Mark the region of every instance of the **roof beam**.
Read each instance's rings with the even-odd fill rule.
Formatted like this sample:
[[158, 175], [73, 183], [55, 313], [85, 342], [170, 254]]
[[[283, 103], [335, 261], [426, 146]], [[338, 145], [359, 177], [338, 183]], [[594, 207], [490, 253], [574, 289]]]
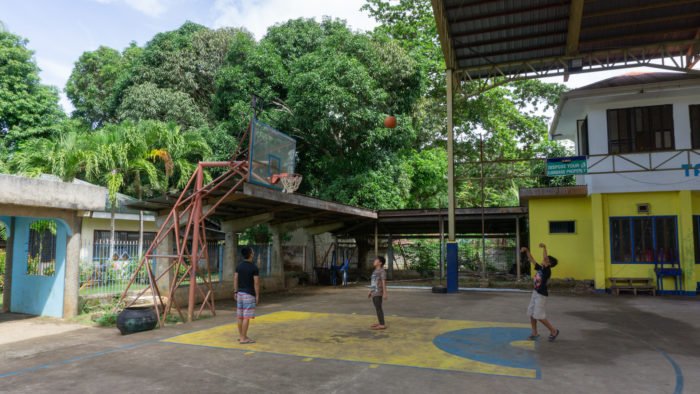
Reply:
[[[536, 33], [525, 35], [514, 36], [507, 38], [511, 42], [533, 39], [536, 39], [555, 36], [560, 36], [568, 32], [566, 29], [543, 33]], [[502, 38], [488, 40], [478, 41], [467, 43], [459, 43], [458, 45], [454, 45], [454, 49], [461, 49], [469, 47], [475, 47], [494, 44], [498, 44], [503, 42]]]
[[470, 60], [480, 58], [482, 58], [486, 60], [490, 63], [498, 63], [487, 59], [496, 56], [506, 55], [516, 53], [525, 53], [533, 51], [545, 50], [550, 49], [558, 49], [562, 47], [559, 45], [555, 45], [550, 44], [546, 45], [543, 45], [531, 47], [526, 47], [520, 48], [516, 50], [511, 49], [488, 53], [484, 54], [479, 53], [473, 50], [473, 48], [467, 48], [473, 51], [474, 55], [470, 56], [460, 56], [458, 60]]
[[687, 13], [669, 16], [637, 20], [631, 20], [622, 22], [607, 24], [603, 24], [583, 27], [584, 33], [589, 33], [593, 31], [608, 30], [632, 26], [637, 26], [651, 24], [656, 24], [698, 17], [700, 16], [700, 12], [693, 13]]
[[456, 57], [450, 36], [449, 23], [446, 16], [446, 12], [444, 6], [444, 0], [431, 0], [436, 23], [437, 30], [447, 69], [455, 69], [457, 65]]
[[578, 54], [579, 42], [584, 4], [584, 0], [571, 0], [569, 15], [568, 32], [566, 46], [566, 55], [570, 56]]

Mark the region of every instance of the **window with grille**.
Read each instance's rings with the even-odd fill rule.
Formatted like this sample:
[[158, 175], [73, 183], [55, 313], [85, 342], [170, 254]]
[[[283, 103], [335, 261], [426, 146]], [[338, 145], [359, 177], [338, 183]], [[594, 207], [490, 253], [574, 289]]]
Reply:
[[609, 153], [613, 154], [673, 150], [675, 145], [674, 138], [672, 104], [655, 106], [613, 109], [607, 111], [607, 120]]

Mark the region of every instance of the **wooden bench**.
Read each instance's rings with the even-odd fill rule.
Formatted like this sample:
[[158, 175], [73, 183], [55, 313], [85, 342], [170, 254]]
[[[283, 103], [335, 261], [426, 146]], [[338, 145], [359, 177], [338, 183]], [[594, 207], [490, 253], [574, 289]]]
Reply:
[[612, 292], [616, 295], [620, 295], [620, 291], [627, 291], [632, 292], [636, 296], [638, 292], [648, 292], [655, 296], [656, 294], [656, 288], [653, 284], [653, 279], [649, 278], [610, 278]]

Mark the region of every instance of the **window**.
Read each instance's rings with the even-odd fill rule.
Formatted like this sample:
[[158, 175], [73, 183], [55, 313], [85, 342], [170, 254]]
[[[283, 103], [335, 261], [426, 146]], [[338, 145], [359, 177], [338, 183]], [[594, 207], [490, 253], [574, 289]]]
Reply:
[[27, 267], [26, 274], [38, 276], [55, 276], [56, 272], [56, 258], [57, 230], [56, 221], [52, 220], [36, 220], [30, 224], [27, 257]]
[[677, 222], [676, 217], [631, 217], [618, 218], [612, 217], [610, 221], [611, 241], [611, 255], [613, 263], [678, 263]]
[[690, 120], [692, 147], [694, 149], [700, 149], [700, 105], [689, 105]]
[[580, 156], [585, 156], [589, 155], [589, 144], [587, 122], [587, 117], [586, 119], [577, 121], [578, 143], [578, 151]]
[[549, 221], [549, 234], [574, 234], [576, 231], [575, 221]]
[[672, 105], [662, 105], [658, 106], [641, 107], [607, 110], [609, 153], [613, 154], [624, 153], [645, 152], [674, 149], [674, 139]]

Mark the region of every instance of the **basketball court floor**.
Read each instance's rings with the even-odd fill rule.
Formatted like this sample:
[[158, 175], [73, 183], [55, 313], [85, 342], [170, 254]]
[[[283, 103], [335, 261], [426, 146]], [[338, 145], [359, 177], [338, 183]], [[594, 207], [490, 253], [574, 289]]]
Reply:
[[0, 349], [0, 391], [36, 393], [54, 391], [89, 392], [119, 391], [126, 392], [234, 392], [351, 393], [371, 390], [392, 393], [454, 392], [499, 393], [577, 393], [629, 391], [643, 393], [688, 393], [700, 391], [700, 320], [700, 302], [693, 298], [586, 296], [552, 295], [549, 305], [550, 320], [562, 330], [555, 343], [526, 341], [529, 331], [525, 314], [529, 293], [461, 293], [454, 295], [435, 294], [425, 291], [391, 289], [385, 307], [389, 328], [385, 331], [371, 331], [368, 326], [374, 322], [373, 309], [364, 288], [301, 290], [293, 295], [263, 296], [260, 314], [251, 325], [250, 334], [258, 343], [247, 345], [238, 344], [232, 304], [219, 303], [217, 317], [129, 336], [120, 336], [116, 329], [89, 328], [5, 345]]

